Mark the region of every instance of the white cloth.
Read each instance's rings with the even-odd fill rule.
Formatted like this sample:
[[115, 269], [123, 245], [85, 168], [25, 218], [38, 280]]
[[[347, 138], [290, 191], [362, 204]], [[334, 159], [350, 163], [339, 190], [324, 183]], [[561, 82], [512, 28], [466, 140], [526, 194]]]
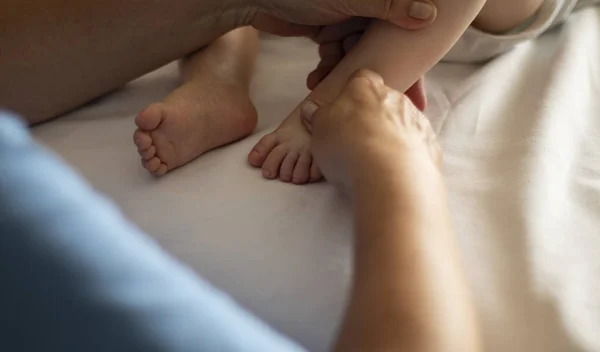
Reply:
[[[439, 64], [428, 77], [430, 108], [428, 114], [435, 120], [443, 143], [452, 209], [483, 326], [486, 352], [543, 352], [600, 351], [600, 124], [598, 98], [600, 91], [600, 11], [594, 7], [574, 14], [562, 28], [549, 32], [485, 65]], [[245, 155], [260, 137], [277, 126], [307, 93], [303, 81], [318, 59], [313, 44], [300, 40], [264, 40], [253, 96], [260, 113], [260, 124], [253, 137], [213, 152], [158, 181], [145, 174], [131, 140], [135, 114], [149, 103], [157, 100], [174, 88], [178, 80], [174, 64], [136, 81], [123, 89], [61, 119], [35, 128], [36, 137], [59, 152], [99, 189], [115, 199], [128, 215], [166, 248], [277, 328], [316, 352], [327, 351], [344, 306], [351, 270], [351, 223], [348, 206], [327, 183], [301, 187], [266, 181], [245, 163]]]
[[498, 35], [490, 34], [474, 28], [470, 27], [443, 60], [447, 62], [481, 62], [486, 61], [508, 51], [518, 45], [538, 37], [546, 31], [561, 23], [575, 10], [594, 5], [600, 3], [600, 0], [546, 0], [542, 6], [537, 12], [534, 17], [527, 21], [522, 28], [507, 34]]

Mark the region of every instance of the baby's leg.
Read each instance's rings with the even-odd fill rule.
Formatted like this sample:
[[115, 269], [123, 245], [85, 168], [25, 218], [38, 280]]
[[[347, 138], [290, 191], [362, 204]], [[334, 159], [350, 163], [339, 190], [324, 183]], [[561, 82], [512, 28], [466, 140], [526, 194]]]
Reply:
[[518, 27], [531, 18], [546, 0], [488, 0], [474, 22], [473, 26], [488, 33], [499, 34], [508, 32]]
[[[407, 31], [384, 22], [377, 22], [372, 25], [358, 44], [315, 89], [308, 98], [320, 101], [329, 102], [336, 98], [343, 86], [354, 71], [360, 68], [369, 68], [381, 74], [389, 86], [404, 92], [421, 77], [447, 53], [477, 16], [486, 2], [485, 0], [444, 0], [435, 2], [439, 12], [436, 21], [428, 28], [417, 31]], [[279, 176], [281, 180], [297, 183], [304, 183], [309, 180], [314, 181], [321, 177], [319, 170], [313, 163], [309, 151], [310, 138], [300, 122], [300, 112], [298, 106], [275, 132], [264, 137], [249, 154], [249, 162], [256, 167], [262, 167], [263, 175], [267, 178], [273, 179]], [[490, 29], [498, 28], [509, 25], [511, 18], [491, 23]], [[542, 0], [511, 0], [506, 3], [535, 1], [542, 2]], [[494, 6], [506, 0], [493, 0]], [[486, 29], [487, 21], [482, 21], [481, 28]]]
[[[308, 98], [326, 102], [330, 102], [335, 99], [352, 73], [360, 68], [369, 68], [381, 74], [389, 86], [404, 92], [429, 70], [434, 64], [438, 62], [457, 40], [474, 19], [486, 0], [444, 0], [435, 2], [439, 12], [436, 20], [430, 27], [416, 31], [407, 31], [385, 22], [377, 22], [372, 25], [358, 44], [315, 89]], [[262, 167], [264, 177], [273, 179], [279, 176], [284, 181], [292, 181], [296, 183], [304, 183], [308, 180], [314, 181], [322, 178], [318, 169], [313, 163], [309, 152], [310, 144], [310, 137], [302, 125], [298, 106], [275, 132], [264, 137], [249, 154], [249, 161], [254, 167]]]
[[253, 28], [241, 28], [225, 35], [206, 48], [182, 60], [180, 66], [182, 85], [161, 101], [150, 105], [139, 114], [135, 121], [138, 127], [134, 135], [134, 140], [145, 168], [154, 175], [160, 176], [195, 159], [207, 151], [232, 142], [249, 135], [255, 127], [257, 119], [256, 111], [249, 98], [249, 87], [259, 43], [258, 33]]

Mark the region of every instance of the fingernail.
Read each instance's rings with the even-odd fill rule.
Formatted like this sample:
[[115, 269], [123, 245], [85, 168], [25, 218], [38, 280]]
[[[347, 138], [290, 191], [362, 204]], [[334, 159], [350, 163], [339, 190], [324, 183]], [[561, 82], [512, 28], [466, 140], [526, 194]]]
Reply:
[[433, 16], [435, 9], [431, 3], [422, 1], [413, 1], [409, 8], [408, 16], [414, 19], [421, 20], [429, 20]]
[[314, 115], [319, 108], [319, 106], [315, 103], [312, 101], [308, 100], [303, 103], [303, 104], [301, 108], [301, 114], [302, 118], [309, 122], [311, 122]]

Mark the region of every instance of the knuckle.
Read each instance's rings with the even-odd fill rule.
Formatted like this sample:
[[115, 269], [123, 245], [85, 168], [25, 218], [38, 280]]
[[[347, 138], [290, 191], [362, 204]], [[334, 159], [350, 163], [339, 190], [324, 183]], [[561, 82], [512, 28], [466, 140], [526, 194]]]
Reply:
[[355, 103], [359, 103], [364, 104], [372, 101], [374, 97], [380, 99], [372, 82], [366, 77], [361, 76], [353, 79], [349, 84], [348, 90], [349, 96]]
[[361, 78], [368, 77], [370, 71], [367, 69], [362, 68], [357, 70], [352, 74], [351, 79]]

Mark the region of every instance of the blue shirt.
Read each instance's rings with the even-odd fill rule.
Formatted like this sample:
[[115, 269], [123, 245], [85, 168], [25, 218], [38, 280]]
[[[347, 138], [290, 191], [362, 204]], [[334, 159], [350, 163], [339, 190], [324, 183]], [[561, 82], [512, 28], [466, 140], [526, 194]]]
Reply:
[[14, 117], [0, 114], [0, 351], [61, 351], [88, 352], [103, 351], [186, 352], [190, 351], [223, 352], [294, 352], [303, 350], [284, 338], [241, 309], [228, 297], [213, 288], [164, 252], [147, 236], [125, 218], [113, 204], [100, 196], [60, 160], [36, 144], [28, 134], [26, 126]]

